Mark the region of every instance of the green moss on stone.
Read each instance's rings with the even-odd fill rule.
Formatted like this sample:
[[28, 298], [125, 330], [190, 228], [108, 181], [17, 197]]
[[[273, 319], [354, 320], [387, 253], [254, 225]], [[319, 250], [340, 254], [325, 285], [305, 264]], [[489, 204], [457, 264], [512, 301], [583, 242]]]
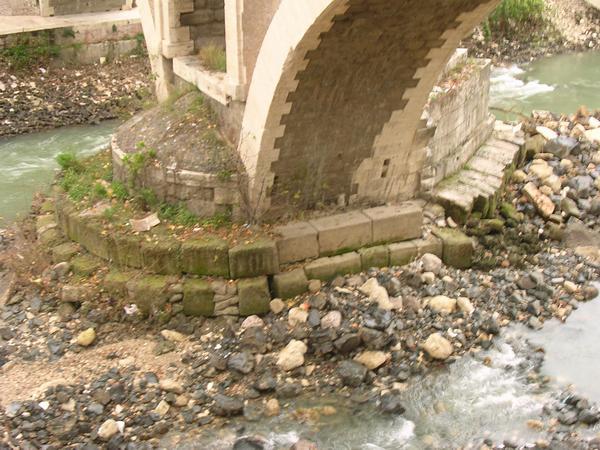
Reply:
[[157, 314], [162, 311], [170, 296], [167, 290], [168, 284], [168, 277], [156, 275], [154, 276], [146, 276], [138, 279], [130, 280], [127, 284], [128, 294], [131, 302], [136, 304], [141, 314], [146, 317]]
[[141, 268], [143, 263], [141, 247], [141, 238], [134, 235], [117, 235], [112, 238], [114, 242], [113, 248], [114, 252], [111, 258], [114, 261], [121, 267]]
[[181, 249], [181, 267], [183, 272], [198, 275], [209, 275], [229, 278], [230, 274], [229, 265], [229, 249], [226, 241], [214, 238], [216, 239], [196, 240], [191, 240], [183, 243]]
[[57, 245], [64, 241], [63, 237], [57, 228], [52, 228], [45, 231], [39, 236], [39, 240], [42, 245], [48, 247], [56, 246]]
[[183, 310], [185, 314], [189, 316], [200, 317], [200, 316], [207, 317], [214, 315], [215, 304], [214, 301], [214, 293], [209, 283], [202, 280], [191, 279], [186, 281], [184, 285]]
[[55, 246], [52, 250], [52, 259], [54, 263], [69, 261], [73, 257], [80, 252], [80, 246], [73, 242], [66, 242]]
[[240, 316], [245, 316], [265, 314], [270, 311], [270, 299], [271, 301], [267, 278], [265, 277], [257, 277], [259, 278], [242, 279], [238, 281], [239, 309]]
[[306, 292], [308, 285], [308, 281], [304, 270], [300, 268], [292, 271], [278, 274], [273, 277], [273, 288], [275, 296], [279, 298], [286, 299], [293, 298]]
[[253, 243], [245, 244], [241, 244], [229, 250], [230, 274], [232, 278], [243, 278], [274, 274], [279, 272], [279, 266], [277, 248], [275, 242], [268, 240], [260, 240]]
[[108, 273], [104, 279], [103, 288], [110, 294], [114, 296], [123, 297], [127, 294], [127, 284], [132, 278], [132, 274], [124, 272], [113, 271]]
[[166, 237], [162, 237], [155, 241], [142, 241], [141, 246], [142, 260], [144, 269], [154, 273], [163, 274], [178, 274], [181, 272], [180, 265], [180, 244], [177, 240]]
[[361, 258], [361, 262], [363, 270], [365, 270], [374, 267], [378, 268], [385, 267], [389, 266], [390, 260], [389, 254], [389, 250], [387, 246], [381, 245], [383, 246], [378, 246], [360, 249], [358, 252]]
[[72, 259], [71, 264], [73, 272], [77, 275], [88, 277], [96, 273], [102, 266], [102, 262], [97, 258], [91, 255], [87, 255], [87, 254], [78, 256]]
[[460, 269], [465, 269], [471, 267], [473, 256], [473, 243], [471, 239], [459, 230], [444, 228], [440, 229], [436, 229], [432, 232], [442, 240], [443, 248], [443, 253], [442, 258], [445, 264]]

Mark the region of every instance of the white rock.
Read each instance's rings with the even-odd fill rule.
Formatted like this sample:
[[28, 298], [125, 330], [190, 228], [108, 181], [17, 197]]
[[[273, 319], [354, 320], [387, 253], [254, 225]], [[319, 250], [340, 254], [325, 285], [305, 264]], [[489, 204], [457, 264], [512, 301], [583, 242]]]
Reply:
[[277, 363], [278, 367], [285, 371], [289, 371], [304, 365], [304, 355], [307, 350], [307, 346], [301, 341], [293, 340], [288, 343], [288, 345], [279, 352]]
[[81, 346], [86, 347], [90, 346], [95, 340], [96, 338], [96, 334], [94, 328], [90, 328], [82, 332], [77, 336], [76, 343]]
[[101, 440], [105, 441], [109, 441], [113, 436], [119, 433], [119, 426], [116, 421], [112, 419], [108, 419], [101, 425], [98, 431], [98, 436]]
[[561, 181], [559, 177], [553, 174], [543, 180], [543, 184], [551, 188], [553, 193], [555, 194], [559, 194], [561, 190], [562, 186], [562, 185]]
[[538, 133], [543, 136], [546, 140], [552, 140], [557, 138], [558, 134], [554, 131], [547, 127], [543, 126], [537, 126], [536, 129], [537, 133]]
[[183, 334], [176, 331], [170, 330], [163, 330], [162, 329], [161, 334], [163, 338], [169, 341], [176, 342], [182, 342], [186, 340], [186, 338]]
[[164, 391], [179, 394], [183, 393], [184, 390], [182, 384], [175, 380], [166, 379], [164, 380], [160, 380], [159, 383], [159, 387]]
[[330, 311], [321, 318], [321, 328], [326, 329], [332, 328], [336, 329], [340, 327], [342, 319], [342, 315], [340, 311]]
[[430, 285], [434, 283], [435, 283], [436, 277], [436, 275], [432, 272], [426, 272], [421, 275], [421, 279], [424, 284]]
[[284, 310], [286, 306], [282, 299], [276, 298], [277, 299], [273, 299], [270, 303], [270, 308], [274, 315], [275, 314], [279, 314]]
[[280, 413], [280, 405], [277, 399], [273, 398], [274, 399], [270, 399], [266, 402], [265, 409], [265, 414], [267, 417], [271, 417], [278, 416]]
[[241, 330], [245, 330], [249, 328], [257, 327], [260, 328], [264, 327], [264, 322], [261, 318], [256, 315], [253, 315], [249, 316], [245, 319], [244, 320], [241, 325]]
[[571, 160], [567, 159], [562, 159], [560, 162], [560, 166], [566, 171], [568, 171], [572, 169], [574, 165], [574, 164]]
[[600, 144], [600, 128], [594, 128], [596, 129], [586, 130], [585, 135], [586, 139], [593, 143]]
[[379, 286], [377, 279], [373, 278], [369, 278], [359, 289], [359, 291], [365, 295], [370, 297], [373, 292], [373, 290]]
[[289, 311], [288, 316], [288, 322], [291, 327], [294, 327], [298, 325], [306, 322], [308, 318], [308, 312], [303, 309], [295, 307]]
[[369, 299], [369, 300], [377, 303], [379, 308], [385, 310], [392, 310], [394, 307], [393, 303], [390, 301], [388, 291], [383, 287], [378, 285], [373, 291]]
[[386, 353], [379, 351], [364, 351], [355, 357], [354, 360], [360, 363], [365, 366], [370, 370], [374, 370], [380, 367], [388, 361], [389, 357]]
[[578, 290], [578, 286], [574, 283], [570, 281], [565, 281], [563, 285], [564, 288], [567, 293], [572, 294], [576, 293]]
[[459, 297], [457, 300], [457, 305], [460, 310], [465, 313], [469, 315], [473, 313], [475, 309], [471, 302], [468, 298], [464, 297]]
[[430, 298], [428, 304], [430, 309], [435, 312], [439, 314], [450, 314], [454, 312], [456, 308], [457, 303], [456, 299], [452, 299], [446, 296], [441, 295]]
[[431, 272], [435, 274], [435, 275], [439, 275], [442, 267], [442, 260], [437, 256], [429, 253], [425, 253], [421, 258], [422, 267], [424, 272]]
[[431, 357], [435, 359], [444, 360], [451, 356], [453, 352], [453, 348], [452, 344], [439, 333], [434, 333], [427, 338], [422, 347]]
[[515, 170], [512, 175], [512, 180], [517, 183], [521, 183], [525, 181], [527, 177], [527, 174], [523, 171], [519, 169], [520, 170]]
[[535, 160], [532, 164], [529, 169], [529, 174], [534, 176], [540, 179], [540, 180], [544, 180], [553, 174], [553, 168], [546, 163], [546, 161], [540, 160]]
[[595, 117], [591, 116], [588, 121], [588, 123], [589, 127], [593, 129], [600, 128], [600, 120], [596, 119]]
[[170, 408], [169, 404], [164, 400], [161, 400], [154, 410], [154, 412], [162, 418], [167, 414]]
[[536, 187], [534, 183], [530, 182], [523, 187], [523, 192], [533, 204], [536, 208], [540, 215], [547, 219], [553, 213], [555, 209], [555, 205], [549, 197], [544, 194]]

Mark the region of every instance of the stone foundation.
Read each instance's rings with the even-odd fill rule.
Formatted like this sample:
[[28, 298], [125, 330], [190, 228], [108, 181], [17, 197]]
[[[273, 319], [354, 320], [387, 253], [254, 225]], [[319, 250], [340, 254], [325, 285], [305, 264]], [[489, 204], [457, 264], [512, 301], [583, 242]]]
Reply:
[[224, 6], [224, 0], [193, 0], [194, 8], [193, 12], [181, 14], [181, 25], [189, 28], [191, 37], [194, 42], [195, 51], [198, 51], [205, 46], [213, 44], [223, 48], [225, 47], [225, 29]]

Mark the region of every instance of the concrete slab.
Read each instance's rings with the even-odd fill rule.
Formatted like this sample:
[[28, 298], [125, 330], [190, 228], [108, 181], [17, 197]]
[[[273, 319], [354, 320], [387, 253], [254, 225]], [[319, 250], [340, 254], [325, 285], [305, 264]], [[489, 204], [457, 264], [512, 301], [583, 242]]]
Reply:
[[355, 211], [313, 220], [309, 223], [318, 231], [318, 236], [320, 255], [329, 255], [359, 248], [372, 243], [372, 224], [371, 219], [361, 212]]

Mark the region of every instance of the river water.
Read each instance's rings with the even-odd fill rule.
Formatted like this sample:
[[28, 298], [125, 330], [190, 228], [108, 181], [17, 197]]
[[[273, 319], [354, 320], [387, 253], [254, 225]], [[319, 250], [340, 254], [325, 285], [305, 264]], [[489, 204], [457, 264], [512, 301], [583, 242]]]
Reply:
[[[477, 357], [465, 357], [446, 368], [411, 382], [402, 396], [407, 412], [401, 417], [382, 417], [368, 407], [337, 398], [313, 398], [289, 404], [279, 418], [244, 423], [246, 433], [266, 436], [274, 449], [287, 448], [301, 436], [318, 442], [323, 449], [380, 449], [477, 448], [486, 437], [498, 442], [504, 439], [533, 443], [540, 435], [526, 426], [526, 420], [540, 418], [543, 406], [551, 400], [551, 387], [541, 389], [527, 382], [527, 376], [532, 367], [519, 343], [528, 338], [546, 348], [546, 360], [542, 371], [555, 379], [554, 388], [572, 383], [576, 390], [593, 401], [600, 402], [600, 385], [595, 383], [596, 373], [587, 369], [596, 365], [600, 347], [600, 328], [596, 323], [600, 313], [600, 299], [580, 306], [565, 324], [549, 322], [542, 331], [534, 333], [520, 329], [508, 330], [509, 337], [498, 339], [494, 348]], [[600, 108], [600, 54], [587, 53], [583, 55], [568, 55], [544, 59], [523, 68], [500, 68], [493, 71], [491, 105], [528, 114], [534, 109], [545, 109], [557, 112], [574, 112], [582, 103], [591, 108]], [[0, 156], [3, 172], [0, 182], [0, 216], [8, 221], [27, 211], [33, 194], [51, 181], [57, 167], [54, 157], [61, 152], [68, 151], [81, 155], [91, 154], [107, 146], [111, 135], [118, 123], [112, 122], [96, 126], [74, 127], [0, 140]], [[229, 449], [236, 436], [235, 432], [226, 428], [215, 434], [184, 437], [181, 448], [208, 449]], [[310, 406], [334, 405], [338, 414], [321, 418], [318, 423], [301, 423], [291, 414], [297, 406]]]
[[2, 169], [2, 175], [0, 179], [0, 224], [12, 221], [20, 214], [24, 214], [29, 210], [34, 193], [45, 188], [51, 181], [58, 167], [55, 160], [56, 156], [62, 152], [71, 152], [81, 156], [90, 155], [109, 145], [111, 135], [119, 123], [115, 121], [108, 121], [99, 125], [77, 126], [7, 138], [0, 138], [0, 165]]

